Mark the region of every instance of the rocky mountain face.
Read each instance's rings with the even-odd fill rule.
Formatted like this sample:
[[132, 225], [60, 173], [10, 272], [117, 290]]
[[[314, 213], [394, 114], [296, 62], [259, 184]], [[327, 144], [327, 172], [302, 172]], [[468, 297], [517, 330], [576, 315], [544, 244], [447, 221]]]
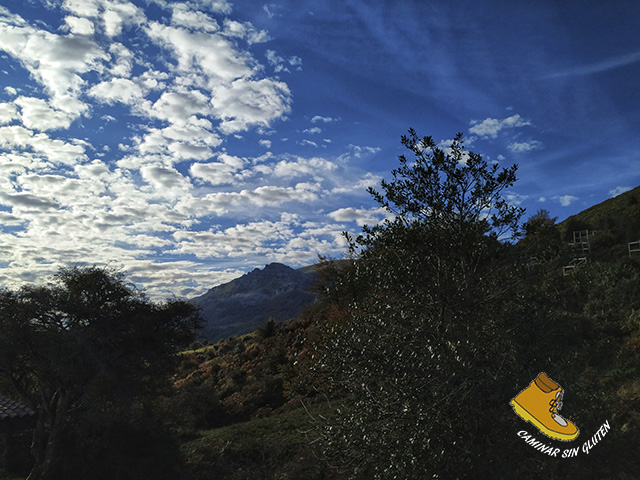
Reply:
[[201, 307], [205, 323], [203, 335], [212, 342], [229, 336], [250, 333], [263, 324], [271, 317], [279, 321], [284, 321], [299, 315], [304, 308], [315, 302], [317, 295], [312, 288], [315, 278], [314, 269], [308, 268], [296, 270], [282, 264], [272, 263], [261, 269], [256, 269], [230, 282], [212, 288], [203, 295], [189, 300], [193, 303]]

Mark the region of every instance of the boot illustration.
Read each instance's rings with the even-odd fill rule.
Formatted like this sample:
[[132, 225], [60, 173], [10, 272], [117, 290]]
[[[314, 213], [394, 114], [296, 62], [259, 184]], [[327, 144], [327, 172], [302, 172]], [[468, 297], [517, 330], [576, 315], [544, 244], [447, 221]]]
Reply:
[[558, 414], [562, 406], [563, 389], [542, 371], [530, 385], [513, 398], [510, 403], [517, 415], [537, 428], [545, 435], [553, 439], [564, 441], [570, 441], [578, 437], [579, 431], [575, 425]]

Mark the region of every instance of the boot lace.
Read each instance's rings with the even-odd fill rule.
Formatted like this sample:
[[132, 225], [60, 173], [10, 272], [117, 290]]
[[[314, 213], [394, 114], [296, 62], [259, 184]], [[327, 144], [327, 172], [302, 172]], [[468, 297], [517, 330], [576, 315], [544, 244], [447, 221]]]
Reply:
[[551, 412], [553, 416], [554, 415], [558, 415], [558, 411], [562, 408], [562, 395], [560, 394], [549, 402], [550, 407], [549, 412]]

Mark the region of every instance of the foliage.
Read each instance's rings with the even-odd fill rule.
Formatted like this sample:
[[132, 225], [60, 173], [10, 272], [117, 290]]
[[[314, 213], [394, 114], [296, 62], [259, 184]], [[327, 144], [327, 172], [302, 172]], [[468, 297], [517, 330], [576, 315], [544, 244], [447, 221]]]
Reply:
[[557, 218], [552, 218], [547, 210], [540, 209], [525, 222], [523, 226], [525, 237], [519, 242], [519, 246], [525, 250], [531, 260], [537, 264], [552, 260], [564, 253], [564, 247], [561, 238], [560, 232], [556, 224]]
[[[518, 272], [510, 254], [511, 246], [499, 239], [517, 234], [521, 209], [510, 206], [501, 194], [515, 181], [516, 166], [501, 170], [495, 165], [490, 168], [480, 156], [463, 150], [461, 134], [455, 138], [449, 153], [436, 148], [430, 136], [420, 140], [412, 129], [401, 142], [414, 153], [415, 162], [410, 163], [401, 155], [399, 169], [393, 171], [393, 182], [382, 182], [383, 194], [370, 190], [376, 200], [397, 217], [364, 231], [351, 245], [352, 252], [359, 251], [359, 258], [335, 288], [335, 296], [348, 304], [343, 319], [329, 328], [324, 362], [338, 392], [350, 399], [347, 408], [339, 409], [324, 429], [326, 452], [333, 461], [340, 462], [357, 478], [423, 478], [440, 475], [457, 476], [485, 454], [473, 440], [486, 427], [495, 428], [496, 390], [504, 383], [515, 353], [508, 341], [508, 309]], [[459, 459], [453, 464], [449, 460], [453, 454]]]
[[318, 321], [323, 320], [323, 305], [319, 303], [294, 320], [282, 323], [270, 320], [252, 334], [225, 339], [203, 349], [183, 352], [180, 365], [174, 378], [177, 395], [171, 400], [172, 404], [169, 408], [176, 417], [174, 423], [180, 434], [190, 436], [198, 430], [219, 427], [270, 415], [274, 412], [307, 398], [316, 396], [322, 378], [312, 372], [314, 351], [313, 346]]
[[245, 480], [263, 478], [319, 480], [329, 480], [327, 467], [318, 457], [308, 439], [308, 435], [313, 432], [312, 416], [322, 415], [328, 408], [321, 404], [313, 404], [303, 408], [298, 408], [266, 418], [256, 419], [248, 422], [201, 432], [197, 438], [190, 440], [183, 445], [183, 450], [188, 458], [188, 463], [195, 479]]
[[[480, 155], [464, 149], [462, 133], [457, 134], [448, 151], [437, 148], [431, 136], [419, 138], [415, 130], [410, 129], [408, 135], [402, 135], [401, 144], [413, 153], [412, 163], [403, 155], [399, 156], [400, 167], [392, 171], [393, 181], [381, 181], [383, 194], [370, 187], [369, 192], [378, 203], [396, 216], [396, 220], [406, 226], [412, 223], [421, 225], [425, 228], [464, 237], [468, 233], [474, 232], [499, 237], [509, 232], [515, 237], [519, 230], [518, 223], [524, 210], [510, 205], [501, 194], [516, 181], [517, 165], [500, 170], [498, 163], [490, 167]], [[380, 228], [365, 229], [365, 233], [375, 237]], [[390, 226], [388, 220], [381, 228]]]
[[[152, 303], [140, 291], [125, 282], [121, 274], [103, 267], [61, 269], [48, 286], [26, 286], [16, 291], [5, 291], [0, 294], [0, 378], [4, 387], [38, 412], [32, 447], [35, 463], [29, 479], [55, 478], [56, 473], [73, 467], [85, 457], [71, 457], [74, 435], [83, 437], [86, 419], [106, 429], [146, 398], [152, 398], [167, 389], [169, 374], [175, 366], [175, 353], [192, 340], [194, 329], [199, 326], [199, 316], [196, 308], [185, 302], [174, 300], [163, 303]], [[88, 435], [83, 440], [90, 445], [95, 436]]]

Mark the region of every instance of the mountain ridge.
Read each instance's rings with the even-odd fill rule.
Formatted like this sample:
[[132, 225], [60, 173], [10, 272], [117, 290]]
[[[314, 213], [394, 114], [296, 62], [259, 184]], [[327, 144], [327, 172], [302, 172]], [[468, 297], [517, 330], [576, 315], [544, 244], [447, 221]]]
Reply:
[[315, 302], [317, 295], [312, 289], [316, 276], [313, 269], [303, 268], [297, 270], [281, 263], [270, 263], [262, 269], [257, 268], [229, 282], [211, 288], [204, 294], [188, 301], [200, 307], [205, 321], [203, 336], [210, 341], [216, 341], [222, 338], [251, 332], [271, 318], [281, 322], [299, 315], [303, 309]]

